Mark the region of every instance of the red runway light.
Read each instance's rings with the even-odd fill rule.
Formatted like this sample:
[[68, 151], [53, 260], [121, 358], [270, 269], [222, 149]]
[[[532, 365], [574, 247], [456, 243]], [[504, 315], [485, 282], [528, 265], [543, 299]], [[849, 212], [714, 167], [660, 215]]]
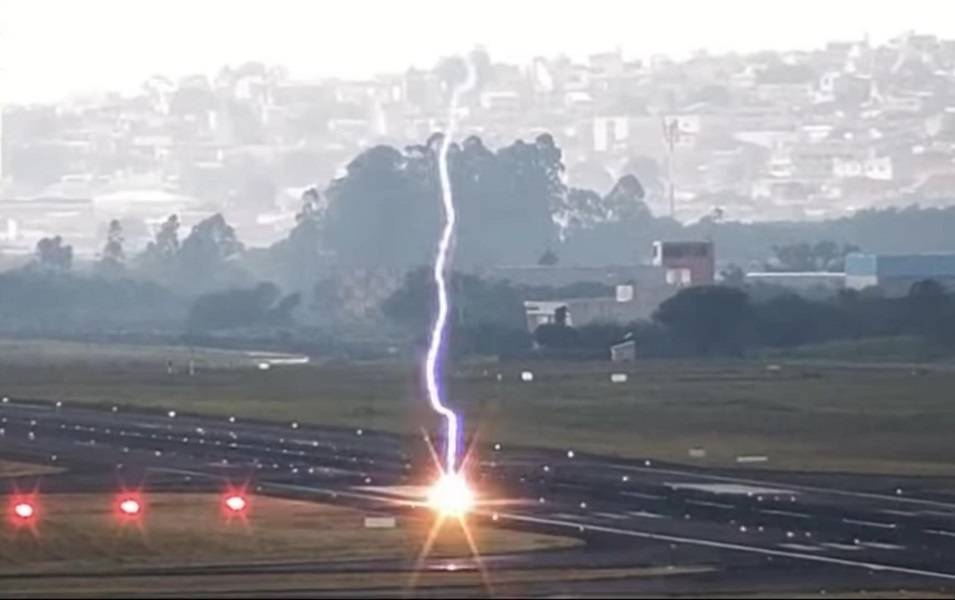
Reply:
[[19, 502], [14, 505], [13, 511], [16, 517], [24, 521], [32, 519], [36, 513], [35, 507], [30, 502]]
[[130, 516], [136, 516], [140, 514], [142, 510], [142, 507], [139, 501], [133, 498], [126, 498], [120, 502], [119, 507], [120, 511], [125, 515]]
[[234, 494], [226, 497], [224, 502], [227, 509], [232, 512], [236, 513], [244, 511], [247, 506], [247, 501], [240, 495]]

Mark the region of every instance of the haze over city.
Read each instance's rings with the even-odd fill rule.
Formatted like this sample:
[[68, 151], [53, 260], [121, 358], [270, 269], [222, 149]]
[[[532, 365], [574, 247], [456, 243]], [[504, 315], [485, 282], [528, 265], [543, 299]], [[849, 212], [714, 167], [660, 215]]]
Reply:
[[955, 20], [936, 17], [948, 12], [945, 0], [916, 0], [902, 4], [861, 0], [784, 2], [753, 0], [682, 0], [654, 3], [619, 0], [593, 0], [585, 6], [536, 0], [515, 1], [493, 0], [470, 4], [437, 0], [413, 0], [399, 3], [364, 0], [328, 3], [279, 0], [264, 5], [253, 0], [131, 2], [124, 0], [6, 0], [0, 15], [0, 99], [17, 102], [50, 101], [73, 93], [134, 90], [149, 76], [160, 74], [176, 77], [195, 73], [212, 74], [222, 66], [253, 60], [287, 66], [295, 77], [364, 78], [382, 72], [432, 66], [437, 57], [463, 52], [484, 44], [497, 61], [526, 62], [536, 56], [568, 55], [575, 58], [620, 47], [629, 58], [646, 58], [657, 53], [680, 59], [701, 48], [712, 52], [811, 49], [833, 40], [861, 39], [866, 33], [877, 43], [909, 30], [928, 31], [947, 38], [955, 33]]

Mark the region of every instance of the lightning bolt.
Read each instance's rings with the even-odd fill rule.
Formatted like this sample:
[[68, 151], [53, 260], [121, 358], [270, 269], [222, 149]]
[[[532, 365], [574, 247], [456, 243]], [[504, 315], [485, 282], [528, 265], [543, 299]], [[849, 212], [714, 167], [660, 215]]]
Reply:
[[457, 217], [452, 193], [447, 160], [447, 155], [457, 128], [457, 110], [462, 96], [475, 86], [476, 74], [472, 62], [466, 61], [467, 75], [465, 80], [455, 86], [449, 108], [448, 129], [439, 148], [438, 163], [441, 192], [445, 221], [440, 238], [434, 266], [433, 275], [437, 290], [438, 311], [432, 327], [425, 365], [426, 384], [429, 401], [433, 409], [446, 421], [445, 473], [454, 473], [457, 466], [457, 454], [459, 443], [460, 421], [456, 413], [444, 404], [439, 380], [449, 309], [448, 287], [446, 273], [450, 258], [450, 248], [454, 233]]

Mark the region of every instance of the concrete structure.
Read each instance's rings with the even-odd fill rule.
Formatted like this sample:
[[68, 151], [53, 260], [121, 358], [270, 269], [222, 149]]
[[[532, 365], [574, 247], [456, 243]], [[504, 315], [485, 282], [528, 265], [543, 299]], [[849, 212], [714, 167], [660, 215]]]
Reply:
[[635, 298], [628, 301], [619, 301], [614, 297], [598, 297], [540, 301], [530, 300], [524, 302], [528, 330], [533, 333], [540, 325], [561, 323], [573, 327], [578, 327], [598, 323], [626, 323], [650, 317], [659, 302], [642, 301]]
[[715, 250], [712, 242], [687, 241], [681, 242], [656, 241], [653, 245], [653, 265], [664, 269], [665, 282], [669, 285], [681, 287], [713, 284], [715, 276]]
[[658, 268], [650, 265], [613, 265], [601, 267], [565, 266], [516, 265], [495, 267], [479, 274], [485, 277], [503, 280], [518, 285], [559, 287], [583, 282], [604, 284], [613, 286], [636, 282], [640, 286], [665, 285], [662, 271]]
[[920, 280], [932, 279], [949, 286], [955, 285], [955, 253], [941, 254], [908, 254], [886, 255], [854, 253], [846, 257], [846, 287], [853, 289], [862, 289], [876, 286], [883, 289], [887, 295], [897, 296], [907, 294], [912, 285]]
[[524, 301], [528, 329], [533, 332], [540, 324], [563, 323], [569, 326], [579, 326], [600, 322], [624, 323], [649, 318], [660, 303], [687, 286], [713, 284], [715, 272], [715, 258], [714, 245], [710, 242], [674, 242], [656, 241], [653, 246], [654, 258], [652, 264], [596, 267], [538, 266], [513, 266], [497, 267], [482, 275], [523, 286], [561, 287], [582, 283], [599, 283], [614, 287], [614, 293], [605, 297], [567, 298]]
[[745, 281], [749, 284], [765, 284], [783, 287], [802, 292], [820, 289], [836, 291], [844, 288], [846, 284], [846, 274], [841, 272], [751, 272], [745, 274]]

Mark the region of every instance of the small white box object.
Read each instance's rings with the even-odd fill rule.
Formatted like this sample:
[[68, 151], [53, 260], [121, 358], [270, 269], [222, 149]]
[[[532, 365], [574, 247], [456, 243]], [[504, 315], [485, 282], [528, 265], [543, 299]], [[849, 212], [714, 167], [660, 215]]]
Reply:
[[396, 526], [396, 518], [392, 516], [366, 516], [364, 519], [364, 527], [367, 529], [394, 529]]

